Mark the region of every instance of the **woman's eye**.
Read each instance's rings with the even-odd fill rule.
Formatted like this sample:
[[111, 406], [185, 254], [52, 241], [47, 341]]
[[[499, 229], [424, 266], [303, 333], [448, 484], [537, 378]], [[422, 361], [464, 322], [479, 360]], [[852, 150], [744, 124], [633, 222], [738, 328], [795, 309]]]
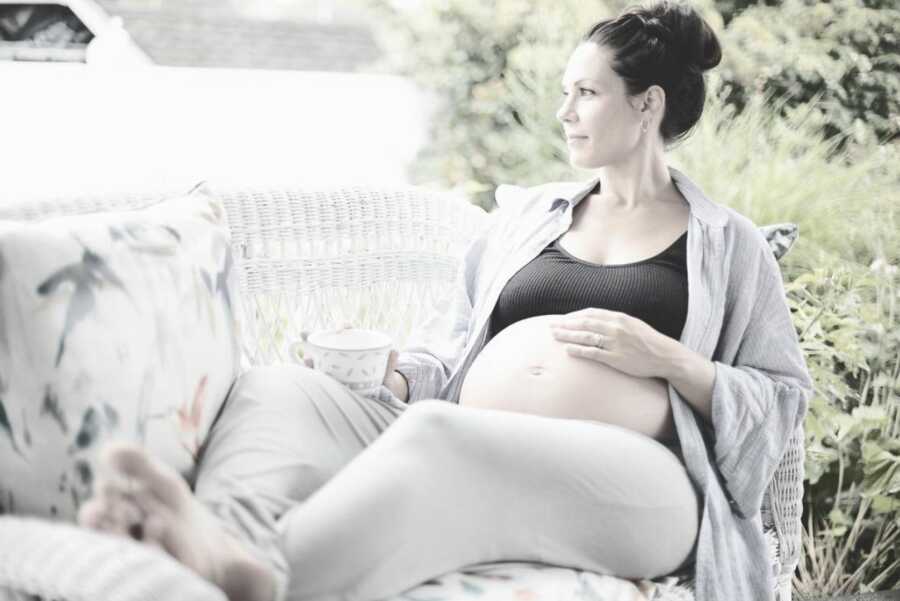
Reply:
[[[582, 95], [594, 95], [595, 93], [593, 90], [585, 88], [578, 88], [579, 94]], [[563, 97], [564, 96], [568, 96], [569, 94], [564, 89], [562, 92]]]

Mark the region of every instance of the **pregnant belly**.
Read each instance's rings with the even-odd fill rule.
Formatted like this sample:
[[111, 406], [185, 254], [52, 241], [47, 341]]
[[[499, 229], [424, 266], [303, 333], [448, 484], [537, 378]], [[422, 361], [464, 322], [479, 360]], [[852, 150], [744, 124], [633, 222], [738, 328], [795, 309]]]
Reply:
[[569, 355], [564, 348], [567, 343], [554, 339], [548, 323], [561, 316], [545, 315], [519, 321], [505, 328], [482, 349], [466, 374], [460, 393], [459, 404], [467, 406], [521, 412], [553, 417], [598, 421], [628, 428], [664, 442], [674, 440], [675, 433], [666, 383], [663, 379], [634, 377], [590, 359]]

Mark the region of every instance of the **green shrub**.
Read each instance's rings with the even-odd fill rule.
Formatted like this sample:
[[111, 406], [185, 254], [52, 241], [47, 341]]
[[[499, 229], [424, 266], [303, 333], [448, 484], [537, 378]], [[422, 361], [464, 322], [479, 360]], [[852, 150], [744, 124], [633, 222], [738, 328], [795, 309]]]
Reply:
[[818, 107], [824, 117], [823, 130], [827, 138], [837, 137], [842, 148], [845, 139], [854, 144], [895, 140], [900, 134], [900, 13], [895, 3], [885, 0], [829, 0], [781, 0], [774, 6], [758, 4], [741, 11], [727, 24], [722, 41], [727, 48], [720, 68], [725, 81], [733, 84], [728, 102], [742, 109], [749, 96], [759, 91], [790, 97], [789, 106], [804, 104], [819, 94], [822, 100]]
[[799, 224], [801, 242], [783, 261], [783, 270], [788, 277], [823, 266], [832, 268], [846, 262], [867, 266], [879, 259], [896, 263], [900, 253], [900, 228], [897, 219], [900, 208], [900, 183], [895, 167], [899, 158], [896, 146], [888, 145], [836, 149], [837, 140], [824, 141], [821, 129], [821, 115], [815, 103], [786, 108], [786, 100], [762, 95], [750, 97], [744, 111], [737, 115], [734, 106], [725, 104], [722, 79], [715, 75], [710, 78], [710, 93], [704, 115], [690, 138], [672, 153], [672, 160], [701, 184], [711, 198], [734, 208], [758, 223], [793, 222]]
[[894, 589], [900, 584], [900, 389], [900, 330], [896, 313], [898, 287], [897, 267], [879, 263], [871, 269], [850, 263], [831, 269], [819, 268], [795, 278], [786, 288], [795, 314], [795, 323], [803, 329], [801, 341], [817, 388], [806, 422], [806, 485], [803, 540], [804, 548], [794, 586], [799, 592], [836, 594]]

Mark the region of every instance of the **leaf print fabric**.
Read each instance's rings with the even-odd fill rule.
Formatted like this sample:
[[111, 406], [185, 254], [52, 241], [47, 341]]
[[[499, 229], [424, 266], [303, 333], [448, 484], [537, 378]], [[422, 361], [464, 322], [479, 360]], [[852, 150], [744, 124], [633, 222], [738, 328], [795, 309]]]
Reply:
[[191, 455], [196, 460], [201, 442], [200, 438], [200, 434], [202, 423], [203, 407], [206, 399], [206, 388], [208, 379], [208, 375], [203, 375], [198, 383], [192, 402], [189, 407], [187, 406], [180, 408], [177, 413], [179, 430], [182, 435], [182, 443]]
[[[237, 275], [231, 255], [231, 238], [224, 206], [203, 185], [184, 195], [145, 209], [53, 218], [34, 223], [0, 222], [0, 471], [0, 499], [15, 499], [15, 512], [71, 520], [93, 484], [93, 462], [102, 443], [115, 438], [135, 441], [186, 476], [193, 473], [198, 452], [240, 368], [240, 300]], [[200, 273], [207, 274], [209, 283], [197, 285]], [[202, 320], [197, 318], [193, 306], [204, 307]]]
[[101, 258], [86, 248], [80, 262], [64, 267], [53, 274], [45, 281], [38, 286], [37, 291], [39, 295], [46, 296], [54, 294], [61, 284], [68, 282], [74, 286], [74, 291], [69, 298], [64, 328], [60, 338], [56, 361], [58, 367], [65, 347], [65, 338], [78, 322], [87, 317], [95, 305], [95, 294], [94, 289], [101, 286], [106, 282], [110, 283], [124, 290], [122, 283]]
[[59, 399], [52, 391], [49, 385], [45, 393], [40, 415], [42, 417], [46, 415], [53, 419], [59, 425], [62, 435], [68, 434], [69, 428], [66, 417], [59, 405]]
[[0, 429], [8, 438], [12, 447], [12, 450], [21, 456], [21, 453], [16, 442], [14, 434], [2, 398], [0, 398]]
[[445, 574], [384, 601], [465, 601], [469, 600], [488, 601], [538, 601], [546, 599], [560, 599], [590, 601], [633, 601], [640, 598], [655, 600], [659, 599], [688, 601], [694, 599], [689, 579], [672, 576], [661, 578], [657, 581], [645, 580], [634, 581], [577, 569], [530, 562], [517, 562], [511, 561], [479, 564]]

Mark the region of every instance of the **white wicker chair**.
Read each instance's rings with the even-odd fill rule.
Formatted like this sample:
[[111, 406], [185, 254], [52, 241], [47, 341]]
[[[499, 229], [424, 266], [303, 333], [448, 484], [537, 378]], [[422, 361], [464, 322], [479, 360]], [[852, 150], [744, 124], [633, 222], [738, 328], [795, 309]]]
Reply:
[[[348, 320], [363, 326], [378, 328], [391, 334], [398, 348], [402, 348], [412, 330], [447, 297], [465, 245], [485, 211], [451, 195], [412, 187], [338, 187], [330, 189], [236, 189], [220, 191], [229, 215], [234, 255], [241, 266], [241, 284], [247, 310], [245, 351], [250, 364], [270, 364], [286, 361], [285, 342], [299, 338], [299, 331], [333, 326]], [[803, 428], [792, 437], [790, 446], [769, 487], [761, 509], [765, 527], [776, 541], [774, 569], [777, 580], [776, 601], [791, 601], [791, 578], [799, 559], [803, 471]], [[172, 194], [161, 193], [54, 199], [43, 202], [0, 207], [0, 219], [36, 220], [52, 216], [148, 206]], [[15, 585], [27, 580], [29, 593], [64, 599], [84, 599], [83, 591], [63, 591], [54, 571], [41, 583], [24, 563], [41, 556], [7, 552], [0, 555], [0, 598], [13, 598]], [[0, 518], [0, 550], [22, 547], [39, 554], [43, 540], [52, 535], [62, 549], [64, 541], [92, 534], [49, 522], [38, 523], [8, 516]], [[140, 546], [123, 540], [109, 566], [98, 565], [94, 578], [105, 572], [110, 586], [116, 582], [117, 568], [127, 564], [128, 553], [141, 553]], [[165, 595], [146, 595], [107, 594], [104, 601], [175, 597]], [[164, 581], [173, 582], [172, 565], [161, 565], [169, 576]], [[181, 581], [197, 580], [188, 573], [180, 573]], [[652, 597], [664, 601], [673, 597]], [[148, 562], [146, 553], [139, 561]]]

